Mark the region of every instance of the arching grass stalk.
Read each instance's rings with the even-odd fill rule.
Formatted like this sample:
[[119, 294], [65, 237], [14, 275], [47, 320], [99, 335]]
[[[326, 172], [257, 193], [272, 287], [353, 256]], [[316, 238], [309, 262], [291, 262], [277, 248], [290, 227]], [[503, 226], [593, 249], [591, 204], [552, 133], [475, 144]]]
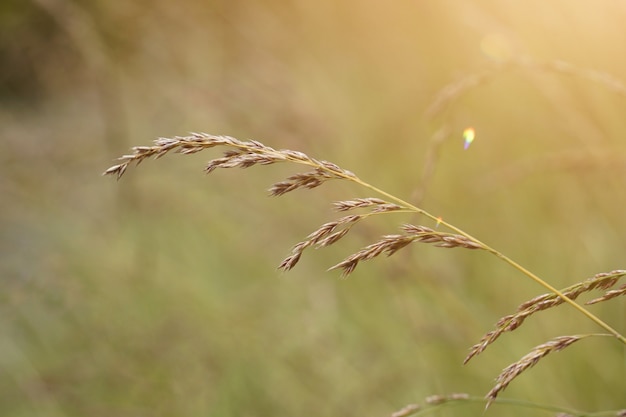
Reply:
[[[351, 181], [396, 203], [388, 204], [384, 201], [372, 203], [377, 206], [373, 212], [400, 211], [407, 211], [420, 214], [454, 231], [457, 235], [440, 233], [424, 227], [405, 227], [405, 231], [410, 229], [414, 235], [388, 235], [381, 241], [369, 246], [353, 256], [360, 255], [334, 266], [344, 268], [344, 274], [350, 273], [359, 261], [370, 259], [382, 253], [392, 254], [413, 241], [419, 241], [445, 247], [462, 247], [486, 250], [556, 295], [626, 345], [626, 338], [612, 327], [541, 278], [502, 253], [457, 227], [410, 203], [364, 181], [351, 172], [343, 169], [331, 162], [314, 159], [301, 152], [281, 149], [277, 150], [256, 141], [243, 141], [227, 136], [218, 136], [195, 132], [192, 136], [156, 139], [154, 146], [139, 146], [133, 148], [133, 154], [123, 156], [119, 158], [122, 162], [107, 169], [103, 175], [116, 175], [118, 180], [133, 162], [138, 163], [150, 157], [160, 158], [171, 151], [188, 154], [219, 146], [226, 146], [232, 148], [225, 152], [223, 157], [211, 160], [204, 170], [208, 173], [218, 168], [249, 167], [255, 165], [266, 165], [282, 162], [291, 162], [312, 167], [312, 171], [291, 176], [285, 181], [274, 184], [270, 190], [271, 194], [277, 196], [299, 188], [314, 188], [329, 180], [336, 179], [343, 179]], [[281, 264], [281, 268], [290, 269], [296, 264], [303, 250], [312, 245], [326, 246], [335, 242], [345, 235], [353, 223], [365, 216], [346, 216], [339, 221], [328, 223], [294, 248], [292, 255]], [[339, 225], [345, 228], [331, 234]]]
[[[364, 181], [358, 177], [351, 173], [347, 174], [342, 170], [335, 170], [314, 162], [306, 164], [316, 168], [330, 171], [334, 175], [353, 182], [397, 203], [410, 211], [423, 215], [463, 236], [479, 245], [484, 249], [510, 265], [543, 287], [559, 296], [563, 301], [567, 303], [625, 344], [626, 344], [626, 339], [623, 335], [592, 313], [568, 297], [556, 288], [512, 259], [495, 249], [491, 247], [459, 228], [428, 212], [369, 183]], [[302, 163], [302, 161], [296, 160], [292, 161]]]

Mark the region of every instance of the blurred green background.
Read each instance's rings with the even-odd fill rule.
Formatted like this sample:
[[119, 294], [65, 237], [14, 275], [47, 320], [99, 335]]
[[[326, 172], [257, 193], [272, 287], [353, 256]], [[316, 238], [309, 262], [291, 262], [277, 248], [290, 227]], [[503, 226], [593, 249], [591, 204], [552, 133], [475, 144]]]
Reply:
[[[0, 283], [0, 415], [12, 416], [383, 416], [429, 395], [456, 392], [484, 395], [501, 369], [551, 337], [600, 330], [566, 305], [534, 317], [465, 366], [460, 365], [468, 350], [501, 317], [544, 290], [489, 254], [415, 245], [391, 257], [363, 263], [347, 281], [325, 269], [406, 221], [433, 226], [425, 219], [390, 214], [361, 225], [343, 241], [327, 249], [307, 252], [298, 266], [286, 275], [275, 270], [292, 245], [333, 217], [329, 202], [373, 195], [348, 183], [329, 183], [320, 188], [268, 199], [266, 189], [299, 169], [284, 165], [202, 173], [203, 166], [218, 150], [146, 162], [119, 181], [99, 175], [133, 145], [149, 145], [153, 139], [201, 131], [259, 140], [272, 147], [293, 149], [334, 162], [398, 197], [418, 199], [421, 206], [495, 247], [556, 286], [562, 288], [601, 272], [625, 267], [626, 97], [622, 86], [585, 69], [602, 71], [619, 78], [626, 74], [626, 5], [620, 1], [332, 1], [239, 1], [3, 0], [0, 6]], [[503, 396], [590, 410], [626, 408], [625, 348], [611, 339], [588, 339], [548, 358], [513, 382]], [[590, 308], [622, 333], [626, 332], [626, 307], [620, 298]], [[444, 409], [436, 415], [482, 415], [482, 405]], [[465, 152], [460, 134], [470, 125], [477, 129], [476, 141]], [[491, 413], [523, 416], [529, 411], [495, 405]], [[423, 173], [428, 163], [435, 168], [424, 182]], [[503, 66], [509, 60], [522, 60], [528, 64]], [[566, 72], [552, 60], [571, 63]], [[470, 89], [473, 73], [484, 76]]]

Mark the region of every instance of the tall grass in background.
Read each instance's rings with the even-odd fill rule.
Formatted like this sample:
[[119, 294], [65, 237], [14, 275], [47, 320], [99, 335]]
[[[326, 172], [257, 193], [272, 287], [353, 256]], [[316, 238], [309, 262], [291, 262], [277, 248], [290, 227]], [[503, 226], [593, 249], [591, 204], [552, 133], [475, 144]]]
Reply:
[[[207, 416], [349, 416], [429, 413], [445, 416], [482, 415], [496, 376], [510, 363], [510, 383], [486, 412], [513, 416], [597, 413], [624, 409], [624, 348], [616, 337], [586, 337], [571, 344], [568, 337], [609, 332], [463, 233], [509, 257], [623, 336], [625, 312], [622, 296], [587, 306], [592, 299], [616, 294], [624, 278], [605, 290], [624, 270], [624, 108], [623, 79], [626, 8], [618, 1], [493, 2], [421, 1], [374, 2], [300, 1], [139, 1], [7, 0], [0, 4], [0, 161], [0, 414], [15, 416]], [[279, 199], [265, 198], [268, 183], [287, 191], [300, 180], [311, 185], [333, 173], [291, 162], [245, 172], [216, 169], [205, 179], [196, 168], [221, 156], [213, 149], [147, 164], [117, 183], [97, 176], [118, 153], [148, 138], [181, 134], [198, 142], [214, 137], [181, 133], [200, 130], [263, 141], [261, 148], [292, 149], [336, 163], [392, 198], [347, 179], [329, 179], [319, 188], [289, 191]], [[348, 279], [335, 279], [343, 270], [324, 272], [341, 261], [357, 266]], [[476, 141], [464, 151], [461, 133], [470, 126], [476, 129]], [[285, 255], [291, 264], [302, 251], [297, 267], [288, 273], [275, 272]], [[409, 242], [392, 256], [365, 260], [380, 250]], [[334, 229], [326, 237], [307, 236], [320, 225]], [[487, 348], [462, 366], [471, 346]]]

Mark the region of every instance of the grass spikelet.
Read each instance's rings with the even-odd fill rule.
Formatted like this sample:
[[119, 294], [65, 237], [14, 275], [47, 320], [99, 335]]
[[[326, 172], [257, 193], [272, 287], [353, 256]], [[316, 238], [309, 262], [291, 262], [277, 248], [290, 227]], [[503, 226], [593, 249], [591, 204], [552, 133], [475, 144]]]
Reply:
[[[325, 223], [316, 230], [307, 236], [305, 240], [296, 244], [292, 249], [291, 254], [285, 259], [281, 263], [278, 268], [287, 271], [291, 269], [296, 265], [305, 249], [314, 245], [321, 247], [328, 246], [336, 242], [348, 233], [351, 228], [364, 217], [360, 215], [348, 215], [337, 220]], [[335, 232], [338, 227], [344, 228]]]
[[[517, 311], [513, 314], [505, 316], [499, 319], [495, 326], [494, 330], [487, 333], [483, 337], [479, 342], [470, 349], [470, 352], [463, 362], [466, 363], [475, 356], [481, 353], [502, 334], [516, 329], [523, 324], [526, 318], [538, 312], [563, 304], [564, 300], [555, 293], [546, 293], [525, 302], [518, 306]], [[615, 285], [620, 278], [626, 275], [626, 270], [616, 270], [605, 273], [599, 273], [584, 281], [573, 285], [561, 290], [561, 293], [572, 300], [576, 299], [582, 294], [597, 289], [608, 289]], [[605, 299], [596, 299], [587, 303], [603, 301]], [[622, 294], [611, 294], [610, 299]]]
[[394, 235], [385, 235], [378, 241], [372, 244], [371, 244], [348, 257], [341, 262], [329, 268], [329, 270], [342, 269], [342, 275], [346, 276], [353, 272], [359, 262], [372, 259], [382, 254], [390, 256], [409, 244], [413, 242], [414, 238], [410, 236], [396, 234]]
[[[154, 141], [154, 146], [137, 146], [132, 148], [133, 154], [124, 155], [118, 159], [122, 162], [107, 169], [102, 175], [116, 175], [118, 179], [122, 177], [126, 171], [129, 165], [133, 163], [138, 164], [151, 157], [159, 158], [171, 151], [175, 149], [178, 153], [185, 154], [191, 154], [199, 151], [217, 146], [224, 145], [246, 147], [246, 143], [231, 137], [225, 136], [217, 136], [200, 133], [194, 133], [189, 136], [184, 137], [164, 138], [159, 138]], [[247, 142], [249, 147], [254, 146], [252, 142]]]
[[448, 248], [462, 247], [468, 249], [484, 249], [481, 245], [463, 236], [449, 233], [437, 232], [425, 226], [417, 226], [408, 224], [401, 227], [405, 234], [400, 234], [386, 235], [376, 242], [365, 247], [346, 258], [341, 262], [333, 266], [328, 270], [341, 269], [344, 277], [352, 273], [358, 264], [362, 261], [369, 260], [384, 254], [390, 256], [413, 242], [419, 242], [432, 244], [437, 247]]
[[589, 305], [609, 300], [610, 299], [620, 296], [626, 295], [626, 284], [625, 284], [618, 288], [619, 289], [611, 290], [607, 291], [603, 296], [596, 298], [585, 303], [587, 305]]
[[289, 177], [284, 181], [273, 184], [269, 191], [271, 196], [280, 196], [296, 189], [303, 188], [312, 189], [318, 187], [326, 181], [334, 177], [321, 169], [317, 169], [309, 172], [296, 174]]
[[[597, 289], [606, 290], [614, 286], [620, 278], [626, 275], [626, 270], [614, 270], [614, 271], [595, 274], [594, 276], [586, 280], [566, 288], [561, 291], [571, 299], [576, 299], [582, 294]], [[562, 304], [563, 300], [555, 296], [551, 293], [541, 295], [521, 304], [518, 308], [518, 312], [533, 309], [537, 311], [549, 308]]]
[[417, 404], [410, 404], [397, 411], [392, 413], [390, 417], [406, 417], [412, 414], [413, 414], [421, 409], [421, 406]]
[[313, 172], [293, 176], [287, 179], [288, 185], [277, 186], [275, 195], [280, 195], [292, 190], [303, 187], [312, 188], [331, 178], [352, 178], [354, 174], [328, 161], [314, 159], [301, 152], [289, 150], [276, 150], [257, 141], [243, 141], [227, 136], [219, 136], [202, 133], [193, 133], [189, 136], [179, 136], [172, 138], [160, 138], [154, 141], [154, 146], [138, 146], [132, 148], [133, 154], [124, 155], [118, 159], [122, 162], [109, 168], [102, 175], [115, 175], [118, 179], [122, 177], [132, 163], [138, 164], [151, 157], [159, 158], [172, 151], [183, 154], [190, 154], [218, 146], [226, 146], [231, 148], [224, 153], [223, 157], [211, 160], [204, 169], [209, 174], [218, 168], [245, 168], [257, 165], [267, 165], [287, 161], [307, 165], [315, 168]]
[[352, 210], [357, 208], [361, 208], [370, 207], [374, 206], [373, 212], [384, 212], [401, 210], [405, 208], [396, 204], [390, 203], [384, 200], [377, 198], [358, 198], [352, 200], [340, 201], [333, 203], [335, 210], [340, 211], [345, 211]]
[[537, 346], [529, 353], [516, 362], [506, 367], [496, 379], [496, 384], [489, 392], [486, 396], [487, 401], [486, 408], [488, 408], [498, 395], [502, 391], [518, 376], [526, 370], [532, 367], [536, 364], [544, 357], [553, 352], [557, 352], [590, 335], [574, 335], [572, 336], [561, 336], [553, 339], [543, 344]]
[[[360, 221], [372, 215], [398, 211], [411, 211], [403, 207], [378, 198], [358, 198], [351, 200], [339, 201], [332, 203], [336, 211], [343, 212], [360, 208], [372, 208], [369, 212], [359, 215], [349, 215], [324, 224], [312, 233], [303, 241], [295, 245], [292, 249], [292, 253], [285, 259], [281, 263], [278, 268], [286, 271], [292, 269], [298, 262], [304, 250], [312, 246], [322, 247], [326, 247], [335, 243], [345, 236], [351, 229], [355, 225]], [[281, 195], [277, 194], [272, 193], [272, 195]]]
[[402, 229], [408, 234], [415, 237], [415, 240], [424, 243], [431, 243], [438, 247], [449, 248], [461, 247], [468, 249], [485, 249], [482, 245], [464, 236], [456, 234], [437, 232], [430, 228], [423, 226], [417, 226], [410, 224], [402, 225]]

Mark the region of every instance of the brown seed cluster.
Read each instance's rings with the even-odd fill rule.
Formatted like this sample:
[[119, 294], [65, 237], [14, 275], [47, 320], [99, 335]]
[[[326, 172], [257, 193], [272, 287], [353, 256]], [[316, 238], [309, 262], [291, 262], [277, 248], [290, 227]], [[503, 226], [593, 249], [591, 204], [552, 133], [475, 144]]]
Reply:
[[280, 196], [296, 189], [303, 188], [311, 189], [319, 186], [328, 180], [335, 178], [334, 176], [319, 168], [309, 172], [296, 174], [289, 177], [284, 181], [273, 184], [269, 190], [271, 196]]
[[461, 247], [468, 249], [484, 249], [481, 245], [461, 235], [434, 231], [434, 230], [424, 226], [417, 226], [408, 224], [401, 227], [405, 234], [384, 235], [380, 240], [363, 248], [357, 252], [351, 255], [330, 269], [342, 269], [342, 275], [346, 276], [353, 272], [357, 265], [362, 261], [369, 260], [384, 254], [390, 256], [411, 243], [415, 242], [428, 243], [438, 247], [449, 248]]
[[290, 255], [282, 261], [278, 268], [287, 271], [291, 269], [296, 265], [305, 249], [315, 245], [322, 247], [328, 246], [336, 242], [346, 235], [355, 224], [364, 217], [360, 215], [348, 215], [336, 220], [324, 224], [307, 236], [305, 240], [297, 244], [293, 247]]
[[357, 198], [352, 200], [340, 201], [333, 203], [334, 206], [337, 211], [346, 211], [358, 208], [365, 208], [374, 207], [372, 212], [384, 212], [401, 210], [405, 208], [396, 204], [390, 203], [384, 200], [377, 198]]
[[281, 182], [273, 185], [270, 190], [271, 195], [280, 195], [299, 188], [315, 188], [330, 179], [347, 178], [355, 178], [354, 174], [328, 161], [314, 159], [301, 152], [283, 149], [277, 150], [254, 140], [248, 141], [243, 141], [227, 136], [217, 136], [204, 133], [194, 133], [189, 136], [179, 136], [172, 138], [158, 138], [153, 146], [138, 146], [132, 148], [133, 153], [119, 157], [120, 163], [107, 169], [102, 175], [114, 175], [120, 179], [132, 163], [138, 164], [151, 157], [159, 158], [172, 151], [183, 154], [190, 154], [218, 146], [225, 146], [229, 148], [222, 157], [211, 160], [205, 168], [205, 172], [210, 173], [219, 168], [245, 168], [257, 165], [267, 165], [282, 162], [292, 162], [307, 165], [314, 168], [313, 171], [294, 175]]
[[[526, 318], [540, 311], [555, 307], [564, 303], [563, 299], [554, 293], [546, 293], [525, 302], [518, 306], [517, 311], [513, 314], [502, 317], [496, 324], [495, 329], [485, 334], [481, 340], [471, 348], [470, 352], [463, 362], [466, 363], [475, 356], [481, 353], [502, 334], [516, 329], [523, 324]], [[597, 289], [608, 289], [615, 285], [620, 278], [626, 275], [626, 270], [617, 270], [606, 273], [599, 273], [584, 281], [561, 290], [564, 295], [572, 300], [574, 300], [584, 293]], [[612, 298], [622, 294], [609, 295], [607, 292], [604, 297]], [[589, 303], [603, 301], [606, 299], [603, 298], [590, 301]]]
[[620, 296], [626, 295], [626, 284], [624, 284], [617, 289], [608, 291], [602, 296], [589, 301], [584, 304], [588, 304], [587, 305], [593, 304], [611, 299]]
[[506, 367], [496, 379], [496, 384], [486, 396], [487, 402], [486, 408], [497, 398], [498, 394], [508, 386], [510, 382], [526, 370], [535, 365], [541, 359], [551, 353], [559, 351], [567, 347], [586, 336], [574, 335], [576, 336], [560, 336], [546, 343], [537, 346], [529, 353], [516, 362]]
[[245, 146], [254, 147], [256, 143], [250, 142], [243, 142], [231, 137], [225, 136], [217, 136], [200, 133], [194, 133], [190, 136], [169, 138], [160, 138], [154, 141], [154, 146], [137, 146], [132, 148], [133, 153], [125, 155], [117, 159], [122, 162], [107, 169], [102, 175], [116, 175], [118, 179], [122, 177], [130, 164], [134, 163], [139, 164], [144, 160], [151, 157], [159, 158], [172, 151], [184, 154], [191, 154], [206, 149], [222, 145], [229, 146]]
[[[369, 211], [363, 214], [357, 214], [345, 216], [333, 221], [324, 224], [308, 236], [304, 241], [300, 242], [293, 247], [290, 255], [280, 263], [279, 269], [288, 270], [294, 267], [299, 260], [304, 250], [312, 246], [321, 247], [329, 246], [335, 243], [345, 236], [358, 222], [370, 216], [383, 213], [405, 210], [409, 209], [386, 201], [378, 198], [356, 198], [356, 199], [340, 201], [333, 203], [335, 210], [341, 212], [357, 209], [367, 208]], [[389, 242], [392, 246], [394, 242]], [[401, 243], [395, 243], [396, 246]]]

